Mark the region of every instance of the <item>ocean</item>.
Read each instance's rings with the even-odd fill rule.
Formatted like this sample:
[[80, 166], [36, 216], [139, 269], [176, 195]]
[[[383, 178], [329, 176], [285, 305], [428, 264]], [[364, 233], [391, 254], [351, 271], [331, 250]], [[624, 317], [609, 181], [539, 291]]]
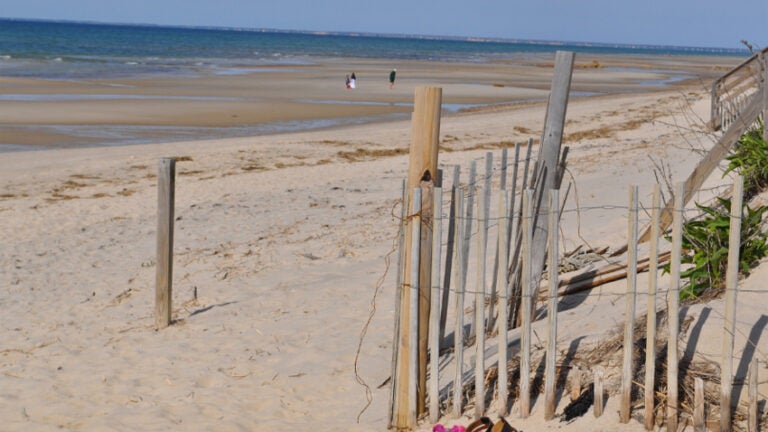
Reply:
[[129, 77], [164, 74], [237, 74], [248, 68], [262, 66], [311, 64], [314, 57], [367, 58], [439, 61], [488, 62], [566, 50], [580, 53], [613, 54], [746, 56], [749, 52], [737, 49], [605, 44], [511, 40], [427, 37], [340, 33], [297, 32], [253, 29], [150, 26], [0, 19], [0, 76], [57, 79], [75, 79]]
[[[408, 60], [488, 64], [510, 60], [550, 57], [557, 50], [597, 54], [716, 56], [747, 57], [748, 51], [738, 49], [621, 45], [582, 43], [365, 34], [307, 32], [233, 28], [202, 28], [0, 19], [0, 77], [26, 78], [102, 86], [98, 91], [52, 93], [35, 89], [18, 90], [16, 84], [0, 88], [0, 106], [12, 113], [18, 112], [18, 106], [30, 108], [35, 102], [54, 104], [65, 112], [78, 103], [92, 102], [91, 106], [106, 106], [98, 101], [158, 101], [183, 100], [199, 106], [200, 102], [223, 103], [259, 102], [261, 95], [221, 95], [203, 91], [193, 94], [148, 94], [139, 90], [131, 94], [130, 85], [108, 82], [125, 79], [233, 76], [280, 70], [287, 71], [320, 64], [329, 59], [355, 59], [392, 60], [392, 64]], [[329, 100], [294, 99], [290, 102], [319, 106], [323, 104], [356, 105], [364, 109], [385, 104], [391, 108], [386, 114], [323, 117], [321, 107], [313, 118], [239, 122], [235, 124], [201, 126], [192, 124], [131, 122], [122, 117], [112, 123], [100, 122], [69, 123], [58, 119], [37, 121], [34, 113], [20, 120], [0, 119], [0, 152], [75, 147], [124, 145], [157, 142], [248, 136], [307, 130], [390, 119], [406, 119], [410, 114], [407, 101], [365, 99], [365, 90], [357, 89], [358, 100], [350, 94], [336, 94]], [[648, 82], [643, 85], [662, 85], [687, 77], [673, 73], [660, 82]], [[474, 105], [444, 103], [443, 110], [457, 111]]]

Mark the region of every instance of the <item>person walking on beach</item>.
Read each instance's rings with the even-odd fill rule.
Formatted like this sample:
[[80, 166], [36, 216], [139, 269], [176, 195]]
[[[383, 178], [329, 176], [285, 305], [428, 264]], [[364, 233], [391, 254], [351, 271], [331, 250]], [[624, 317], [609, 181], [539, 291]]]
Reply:
[[350, 75], [347, 74], [345, 77], [345, 87], [348, 89], [350, 89], [351, 85], [351, 80]]
[[351, 89], [355, 89], [356, 87], [356, 76], [354, 72], [351, 75], [349, 82], [349, 86]]
[[392, 70], [389, 75], [389, 87], [391, 90], [394, 86], [396, 75], [396, 68]]

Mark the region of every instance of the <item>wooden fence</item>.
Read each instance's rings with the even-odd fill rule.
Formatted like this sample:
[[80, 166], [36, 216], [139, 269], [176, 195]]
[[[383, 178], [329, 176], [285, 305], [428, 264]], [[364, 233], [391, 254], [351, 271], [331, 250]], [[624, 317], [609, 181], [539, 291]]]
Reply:
[[[419, 393], [414, 379], [409, 380], [409, 425], [405, 428], [394, 423], [397, 402], [398, 370], [416, 373], [416, 332], [418, 317], [418, 286], [404, 284], [402, 259], [405, 248], [410, 248], [412, 280], [417, 280], [420, 223], [410, 224], [412, 242], [401, 243], [398, 291], [411, 289], [410, 324], [399, 329], [401, 307], [396, 308], [396, 340], [406, 332], [411, 344], [408, 365], [394, 365], [398, 356], [393, 352], [393, 389], [390, 407], [390, 425], [399, 429], [415, 428], [425, 413], [432, 424], [444, 416], [462, 417], [469, 406], [473, 418], [491, 414], [487, 408], [492, 402], [498, 416], [510, 416], [512, 405], [521, 419], [531, 415], [532, 371], [531, 326], [539, 298], [534, 293], [531, 259], [531, 241], [536, 217], [533, 190], [528, 188], [533, 176], [523, 172], [519, 188], [507, 188], [507, 173], [511, 173], [512, 185], [518, 184], [518, 172], [531, 158], [529, 144], [524, 161], [519, 159], [520, 147], [518, 143], [511, 168], [507, 162], [507, 149], [503, 149], [500, 169], [494, 170], [492, 153], [486, 155], [486, 178], [478, 178], [476, 161], [470, 165], [468, 182], [461, 184], [459, 167], [455, 167], [451, 190], [434, 189], [432, 205], [433, 210], [431, 254], [432, 278], [429, 319], [429, 363], [427, 391]], [[624, 326], [622, 381], [620, 389], [607, 389], [620, 398], [620, 422], [627, 423], [632, 413], [633, 398], [639, 400], [635, 383], [644, 379], [633, 376], [637, 337], [635, 333], [635, 308], [639, 294], [648, 294], [649, 314], [647, 321], [644, 388], [652, 390], [645, 393], [644, 419], [648, 431], [654, 427], [656, 413], [664, 412], [668, 430], [677, 430], [682, 411], [677, 393], [679, 386], [679, 312], [680, 269], [685, 185], [679, 182], [675, 189], [672, 231], [671, 268], [666, 307], [667, 329], [656, 329], [657, 274], [659, 266], [660, 205], [658, 185], [654, 190], [650, 226], [655, 226], [648, 259], [640, 261], [637, 256], [639, 204], [637, 187], [630, 187], [628, 205], [626, 320]], [[544, 200], [549, 231], [547, 262], [547, 327], [544, 382], [543, 415], [548, 420], [554, 417], [558, 391], [565, 393], [556, 376], [573, 367], [558, 352], [558, 347], [571, 341], [558, 340], [558, 297], [566, 295], [568, 288], [559, 281], [558, 245], [557, 236], [563, 199], [559, 190], [551, 190]], [[720, 431], [730, 431], [733, 417], [731, 408], [733, 339], [737, 283], [742, 181], [740, 177], [734, 185], [731, 215], [731, 231], [726, 292], [726, 320], [721, 366]], [[516, 252], [522, 257], [521, 327], [510, 329], [507, 313], [512, 299], [509, 267]], [[598, 366], [588, 376], [594, 376], [593, 383], [581, 382], [581, 373], [571, 375], [572, 398], [583, 394], [588, 387], [594, 389], [594, 416], [601, 416], [604, 404], [604, 370]], [[660, 363], [655, 357], [659, 338], [667, 341], [666, 395], [654, 395], [659, 375], [652, 366]], [[403, 220], [418, 217], [422, 210], [421, 191], [417, 188], [412, 191], [413, 199], [404, 204]], [[704, 425], [704, 392], [697, 389], [694, 414], [689, 419], [699, 431]], [[636, 286], [639, 261], [651, 272], [647, 289]], [[471, 294], [472, 316], [467, 317], [465, 299]], [[749, 381], [756, 380], [757, 362], [752, 362]], [[748, 415], [757, 418], [757, 403], [755, 399]], [[498, 180], [490, 181], [493, 171], [502, 173]], [[474, 267], [476, 278], [468, 278], [469, 268]], [[492, 183], [501, 186], [495, 194], [490, 189]], [[520, 344], [510, 344], [510, 338], [517, 338]], [[408, 194], [403, 184], [403, 198], [407, 201]], [[521, 242], [509, 242], [518, 234]]]
[[743, 114], [753, 99], [761, 96], [759, 89], [768, 77], [768, 47], [766, 47], [715, 81], [712, 86], [711, 111], [711, 125], [714, 130], [726, 129]]

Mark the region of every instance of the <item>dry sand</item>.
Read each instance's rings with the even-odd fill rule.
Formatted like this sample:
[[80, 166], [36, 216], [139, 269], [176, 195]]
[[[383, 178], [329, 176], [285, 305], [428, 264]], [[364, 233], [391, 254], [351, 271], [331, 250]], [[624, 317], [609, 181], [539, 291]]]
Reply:
[[[117, 431], [317, 429], [386, 430], [388, 389], [384, 384], [390, 373], [394, 294], [393, 258], [401, 180], [406, 172], [411, 123], [402, 120], [300, 133], [143, 145], [4, 153], [0, 159], [0, 294], [2, 343], [0, 353], [0, 423], [8, 431]], [[637, 92], [636, 83], [657, 74], [639, 69], [631, 80], [621, 72], [586, 68], [592, 59], [578, 58], [574, 91], [593, 91], [604, 86], [625, 89], [624, 93], [570, 100], [565, 135], [570, 148], [568, 181], [574, 185], [564, 213], [563, 250], [582, 246], [619, 248], [626, 240], [627, 186], [639, 184], [642, 203], [648, 204], [655, 168], [663, 163], [676, 181], [685, 178], [701, 156], [695, 151], [712, 145], [712, 134], [706, 131], [709, 77], [722, 72], [723, 63], [686, 64], [702, 77], [660, 91]], [[442, 117], [440, 166], [448, 173], [459, 163], [465, 180], [469, 163], [517, 142], [541, 135], [545, 103], [507, 104], [517, 95], [546, 93], [549, 76], [545, 58], [524, 65], [439, 65], [414, 63], [397, 69], [419, 71], [398, 81], [396, 91], [388, 93], [385, 81], [365, 99], [403, 103], [388, 109], [408, 111], [414, 85], [441, 85], [446, 103], [505, 103], [499, 106]], [[259, 119], [263, 103], [214, 105], [177, 101], [145, 104], [122, 99], [112, 104], [101, 101], [0, 103], [3, 132], [25, 124], [114, 124], [122, 119], [131, 124], [230, 124], [232, 116]], [[168, 156], [178, 157], [174, 275], [174, 325], [160, 332], [153, 330], [157, 159]], [[281, 101], [287, 113], [295, 115], [296, 99], [329, 98], [324, 83], [341, 76], [350, 67], [330, 61], [311, 74], [274, 88], [269, 72], [204, 81], [156, 82], [161, 94], [240, 94]], [[560, 351], [566, 351], [579, 340], [575, 362], [587, 362], [589, 350], [608, 340], [623, 320], [625, 280], [562, 301]], [[768, 345], [761, 299], [765, 298], [763, 266], [741, 284], [751, 292], [740, 296], [735, 369], [744, 376], [742, 353], [767, 361]], [[695, 361], [718, 360], [723, 305], [718, 301], [683, 310], [692, 323], [681, 348]], [[520, 430], [617, 430], [617, 396], [610, 397], [604, 417], [595, 421], [590, 413], [570, 424], [543, 421], [542, 398], [537, 399], [532, 417], [521, 421], [512, 409], [511, 423]], [[93, 83], [48, 83], [3, 79], [0, 84], [7, 94], [96, 92]], [[372, 310], [374, 314], [359, 356], [359, 375], [372, 390], [372, 404], [358, 417], [366, 404], [366, 390], [356, 379], [354, 362], [361, 331]], [[383, 63], [355, 63], [360, 89], [367, 87], [366, 71], [387, 69]], [[714, 174], [697, 200], [706, 200], [730, 181]], [[19, 142], [44, 143], [49, 139], [23, 128], [18, 131]], [[619, 366], [608, 360], [610, 390], [615, 392]], [[346, 117], [343, 103], [322, 109]], [[516, 67], [519, 73], [501, 84], [497, 68], [503, 76]], [[681, 67], [679, 59], [661, 59], [666, 68]], [[642, 423], [633, 420], [621, 430], [643, 430]], [[442, 423], [469, 423], [447, 414]], [[314, 117], [316, 109], [303, 109], [300, 115]], [[132, 83], [151, 93], [150, 83]], [[648, 284], [645, 273], [638, 282], [642, 290]], [[112, 95], [124, 87], [111, 87], [104, 91]], [[762, 378], [761, 399], [768, 393]], [[756, 351], [746, 340], [759, 341]]]

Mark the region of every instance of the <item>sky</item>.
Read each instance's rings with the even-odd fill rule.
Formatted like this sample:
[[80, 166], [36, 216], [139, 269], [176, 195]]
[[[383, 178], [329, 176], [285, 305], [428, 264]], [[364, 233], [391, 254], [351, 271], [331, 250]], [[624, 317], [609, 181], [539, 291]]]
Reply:
[[147, 24], [281, 29], [290, 30], [329, 31], [501, 38], [558, 41], [733, 48], [745, 48], [741, 41], [745, 40], [756, 48], [768, 46], [768, 0], [445, 0], [113, 0], [0, 0], [0, 17]]

